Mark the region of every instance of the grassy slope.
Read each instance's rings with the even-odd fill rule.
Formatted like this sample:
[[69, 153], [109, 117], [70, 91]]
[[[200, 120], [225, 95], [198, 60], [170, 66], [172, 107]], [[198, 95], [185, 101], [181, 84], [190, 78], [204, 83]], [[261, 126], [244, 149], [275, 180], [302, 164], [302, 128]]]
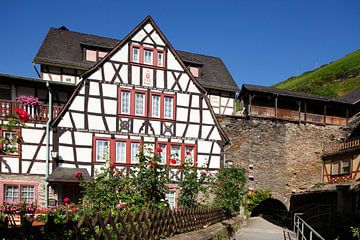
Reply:
[[291, 77], [284, 81], [274, 85], [273, 87], [283, 89], [298, 91], [327, 96], [342, 96], [354, 89], [360, 87], [360, 49], [342, 58], [316, 69], [312, 71], [306, 72], [297, 77]]

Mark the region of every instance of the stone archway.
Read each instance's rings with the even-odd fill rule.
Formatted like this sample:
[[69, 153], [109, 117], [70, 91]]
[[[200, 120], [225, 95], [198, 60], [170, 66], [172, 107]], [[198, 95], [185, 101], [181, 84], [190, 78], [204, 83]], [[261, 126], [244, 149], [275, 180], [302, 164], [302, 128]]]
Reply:
[[277, 199], [273, 198], [268, 198], [263, 201], [257, 206], [254, 208], [251, 214], [251, 216], [268, 215], [273, 215], [275, 209], [276, 210], [287, 212], [288, 210], [285, 204], [281, 201]]

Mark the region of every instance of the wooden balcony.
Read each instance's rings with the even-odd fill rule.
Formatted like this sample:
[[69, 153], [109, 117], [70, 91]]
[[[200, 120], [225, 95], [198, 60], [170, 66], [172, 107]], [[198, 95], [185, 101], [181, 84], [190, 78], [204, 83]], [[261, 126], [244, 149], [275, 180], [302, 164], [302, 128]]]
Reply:
[[261, 106], [251, 105], [250, 110], [250, 116], [270, 118], [279, 119], [298, 122], [309, 123], [321, 124], [330, 125], [341, 125], [343, 126], [347, 124], [347, 119], [342, 117], [332, 116], [326, 116], [318, 114], [308, 113], [301, 112], [292, 110], [278, 108], [266, 107]]
[[358, 137], [354, 138], [352, 138], [347, 140], [343, 142], [338, 142], [330, 144], [324, 146], [323, 151], [323, 155], [327, 155], [343, 151], [359, 148], [360, 146], [360, 138]]
[[[22, 104], [18, 103], [14, 100], [0, 100], [0, 118], [6, 118], [10, 114], [15, 114], [15, 108], [21, 108], [25, 110], [28, 114], [30, 123], [31, 122], [40, 122], [45, 123], [48, 119], [48, 114], [49, 106], [44, 104], [39, 106], [22, 106]], [[59, 113], [62, 107], [60, 106], [53, 106], [53, 118], [55, 118]]]

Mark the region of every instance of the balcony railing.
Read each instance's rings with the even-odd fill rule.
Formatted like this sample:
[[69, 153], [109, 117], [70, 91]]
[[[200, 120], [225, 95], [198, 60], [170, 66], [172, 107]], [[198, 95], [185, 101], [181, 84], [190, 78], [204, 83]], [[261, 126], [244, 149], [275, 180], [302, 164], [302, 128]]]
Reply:
[[[34, 122], [45, 122], [48, 120], [48, 116], [49, 106], [47, 105], [29, 106], [25, 106], [13, 100], [0, 100], [0, 118], [5, 118], [10, 114], [14, 114], [15, 112], [15, 108], [21, 108], [25, 110], [28, 114], [29, 118], [29, 121]], [[53, 106], [53, 118], [55, 118], [59, 113], [62, 107], [60, 106]]]
[[354, 138], [352, 138], [347, 140], [343, 142], [338, 142], [330, 144], [324, 146], [323, 151], [323, 153], [324, 155], [338, 152], [352, 149], [359, 148], [360, 146], [360, 138], [358, 137]]
[[272, 107], [256, 106], [252, 105], [250, 108], [250, 116], [254, 116], [274, 118], [287, 120], [292, 121], [312, 123], [332, 125], [343, 125], [343, 126], [347, 124], [347, 119], [342, 117], [330, 116], [321, 115], [319, 114], [307, 113], [291, 110], [278, 108], [276, 109]]

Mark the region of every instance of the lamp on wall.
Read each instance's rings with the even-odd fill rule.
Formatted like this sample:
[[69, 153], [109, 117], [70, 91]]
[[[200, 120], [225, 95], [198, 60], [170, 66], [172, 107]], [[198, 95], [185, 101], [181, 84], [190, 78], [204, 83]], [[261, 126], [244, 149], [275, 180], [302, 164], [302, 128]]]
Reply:
[[58, 157], [58, 152], [56, 151], [51, 151], [51, 156], [54, 160], [55, 159]]

